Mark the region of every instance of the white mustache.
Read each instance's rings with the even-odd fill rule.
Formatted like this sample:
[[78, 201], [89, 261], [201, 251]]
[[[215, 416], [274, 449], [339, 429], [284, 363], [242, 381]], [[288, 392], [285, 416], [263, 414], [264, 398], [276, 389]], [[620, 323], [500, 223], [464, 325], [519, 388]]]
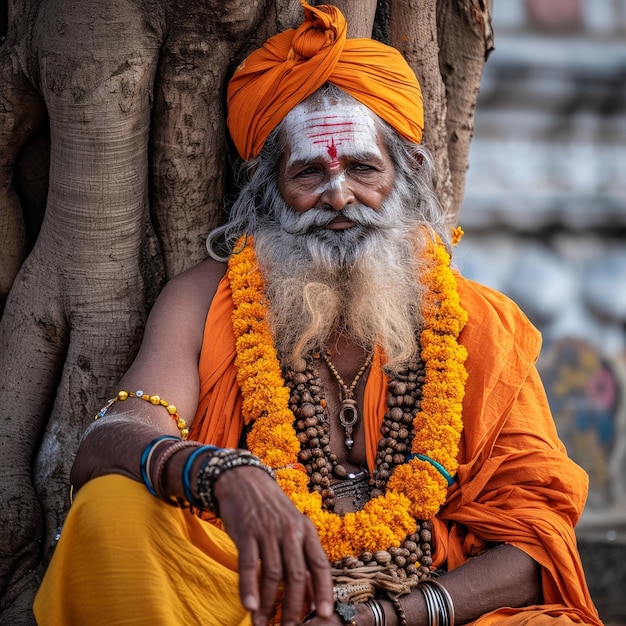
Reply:
[[293, 235], [303, 235], [317, 228], [324, 228], [337, 218], [342, 218], [353, 222], [358, 226], [365, 228], [389, 229], [394, 226], [386, 217], [384, 210], [377, 211], [365, 205], [348, 205], [340, 211], [329, 209], [319, 209], [313, 208], [301, 213], [287, 207], [279, 221], [284, 231]]

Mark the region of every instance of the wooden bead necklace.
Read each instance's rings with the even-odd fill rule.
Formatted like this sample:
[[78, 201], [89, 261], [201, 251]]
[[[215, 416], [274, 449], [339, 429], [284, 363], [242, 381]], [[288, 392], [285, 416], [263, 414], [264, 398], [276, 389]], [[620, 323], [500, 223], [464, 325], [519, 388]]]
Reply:
[[[301, 445], [298, 460], [305, 468], [310, 479], [310, 489], [321, 494], [324, 509], [333, 511], [336, 499], [335, 489], [339, 491], [345, 488], [341, 484], [353, 481], [362, 481], [361, 473], [352, 475], [339, 463], [337, 457], [330, 449], [330, 424], [324, 390], [315, 362], [316, 354], [305, 359], [306, 365], [304, 371], [297, 372], [290, 368], [283, 368], [284, 381], [290, 390], [289, 407], [294, 414], [296, 432]], [[369, 486], [367, 499], [383, 494], [388, 479], [397, 465], [404, 463], [411, 446], [413, 417], [420, 410], [421, 398], [421, 389], [425, 373], [422, 361], [410, 364], [403, 370], [392, 375], [388, 386], [387, 411], [382, 421], [374, 474]], [[356, 573], [364, 567], [381, 566], [386, 570], [393, 569], [401, 579], [411, 580], [410, 585], [430, 575], [429, 567], [432, 562], [431, 536], [432, 524], [427, 521], [418, 522], [418, 529], [397, 548], [379, 551], [374, 554], [364, 553], [357, 558], [347, 557], [333, 564], [333, 568], [338, 568], [345, 572], [352, 570]], [[353, 500], [359, 509], [364, 505], [358, 493]], [[357, 376], [360, 378], [371, 361], [370, 356]], [[341, 479], [339, 483], [332, 483], [333, 477]]]
[[329, 369], [337, 381], [340, 388], [339, 399], [341, 403], [341, 407], [339, 413], [339, 420], [344, 429], [345, 433], [344, 443], [347, 449], [351, 450], [354, 444], [352, 437], [353, 428], [357, 422], [359, 417], [356, 400], [354, 398], [354, 392], [361, 377], [367, 368], [371, 363], [373, 356], [373, 351], [368, 355], [364, 363], [348, 388], [330, 358], [325, 349], [321, 354]]

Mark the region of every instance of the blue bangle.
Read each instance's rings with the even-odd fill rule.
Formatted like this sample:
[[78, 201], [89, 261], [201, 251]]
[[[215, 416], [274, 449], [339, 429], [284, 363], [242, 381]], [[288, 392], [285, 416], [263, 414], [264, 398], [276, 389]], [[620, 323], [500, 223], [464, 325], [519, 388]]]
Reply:
[[153, 487], [147, 471], [147, 463], [151, 452], [156, 445], [160, 442], [167, 439], [174, 440], [179, 440], [179, 437], [168, 435], [163, 435], [152, 440], [144, 449], [141, 458], [140, 469], [142, 480], [148, 490], [153, 496], [158, 497], [157, 493]]
[[215, 451], [220, 449], [219, 447], [212, 445], [206, 445], [196, 449], [186, 460], [183, 468], [182, 475], [183, 489], [186, 500], [193, 506], [196, 508], [202, 508], [202, 503], [193, 497], [191, 490], [191, 470], [194, 462], [198, 456], [204, 452]]
[[433, 459], [425, 455], [419, 454], [410, 454], [406, 460], [408, 461], [414, 458], [427, 462], [434, 466], [441, 474], [447, 482], [447, 486], [450, 487], [454, 483], [454, 479], [445, 468], [445, 467]]

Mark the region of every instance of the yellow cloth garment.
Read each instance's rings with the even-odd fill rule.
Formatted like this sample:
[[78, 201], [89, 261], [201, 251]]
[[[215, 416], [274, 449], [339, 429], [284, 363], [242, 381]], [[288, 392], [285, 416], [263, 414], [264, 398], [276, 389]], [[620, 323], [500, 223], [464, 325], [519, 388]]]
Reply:
[[242, 62], [229, 83], [227, 92], [228, 126], [233, 141], [240, 155], [247, 160], [258, 155], [269, 134], [295, 106], [312, 94], [326, 82], [332, 83], [355, 98], [392, 126], [398, 133], [414, 143], [421, 142], [424, 121], [421, 90], [415, 74], [398, 50], [371, 39], [346, 39], [347, 26], [344, 16], [336, 7], [329, 5], [313, 7], [302, 1], [305, 14], [303, 22], [299, 28], [285, 31], [271, 38]]
[[37, 623], [41, 626], [214, 626], [250, 626], [251, 620], [239, 601], [236, 549], [227, 534], [184, 510], [169, 506], [153, 497], [142, 484], [120, 475], [107, 475], [88, 482], [78, 493], [64, 526], [50, 566], [36, 597], [34, 608]]
[[[558, 626], [570, 624], [601, 624], [588, 593], [572, 529], [583, 507], [587, 487], [585, 474], [568, 458], [557, 436], [534, 364], [540, 345], [539, 335], [515, 305], [500, 294], [458, 276], [459, 293], [470, 318], [459, 340], [468, 348], [468, 375], [458, 476], [435, 523], [435, 565], [458, 566], [484, 548], [484, 541], [509, 542], [534, 557], [543, 567], [544, 606], [498, 610], [478, 618], [474, 626]], [[237, 626], [250, 623], [239, 602], [236, 568], [236, 550], [224, 531], [152, 497], [143, 485], [118, 475], [96, 478], [81, 489], [70, 512], [54, 556], [36, 600], [35, 611], [39, 625], [78, 624], [116, 624], [157, 625], [198, 624]], [[192, 438], [222, 446], [237, 446], [241, 432], [240, 399], [233, 363], [235, 352], [231, 323], [232, 303], [228, 279], [222, 279], [207, 319], [199, 369], [201, 382], [200, 403], [191, 431]], [[385, 403], [386, 381], [376, 363], [367, 381], [364, 412], [368, 463], [371, 470]]]

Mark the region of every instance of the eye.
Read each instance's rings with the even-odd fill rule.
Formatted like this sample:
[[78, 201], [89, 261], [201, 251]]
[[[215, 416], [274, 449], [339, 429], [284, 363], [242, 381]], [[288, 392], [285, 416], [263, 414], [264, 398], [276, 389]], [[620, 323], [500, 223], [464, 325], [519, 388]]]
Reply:
[[313, 174], [317, 174], [317, 169], [313, 167], [306, 167], [302, 170], [300, 171], [295, 175], [300, 176], [310, 176]]
[[304, 168], [296, 173], [295, 177], [305, 177], [312, 176], [318, 174], [318, 168], [311, 166], [309, 166]]
[[371, 164], [363, 163], [355, 163], [349, 168], [354, 171], [360, 173], [376, 172], [379, 170]]

